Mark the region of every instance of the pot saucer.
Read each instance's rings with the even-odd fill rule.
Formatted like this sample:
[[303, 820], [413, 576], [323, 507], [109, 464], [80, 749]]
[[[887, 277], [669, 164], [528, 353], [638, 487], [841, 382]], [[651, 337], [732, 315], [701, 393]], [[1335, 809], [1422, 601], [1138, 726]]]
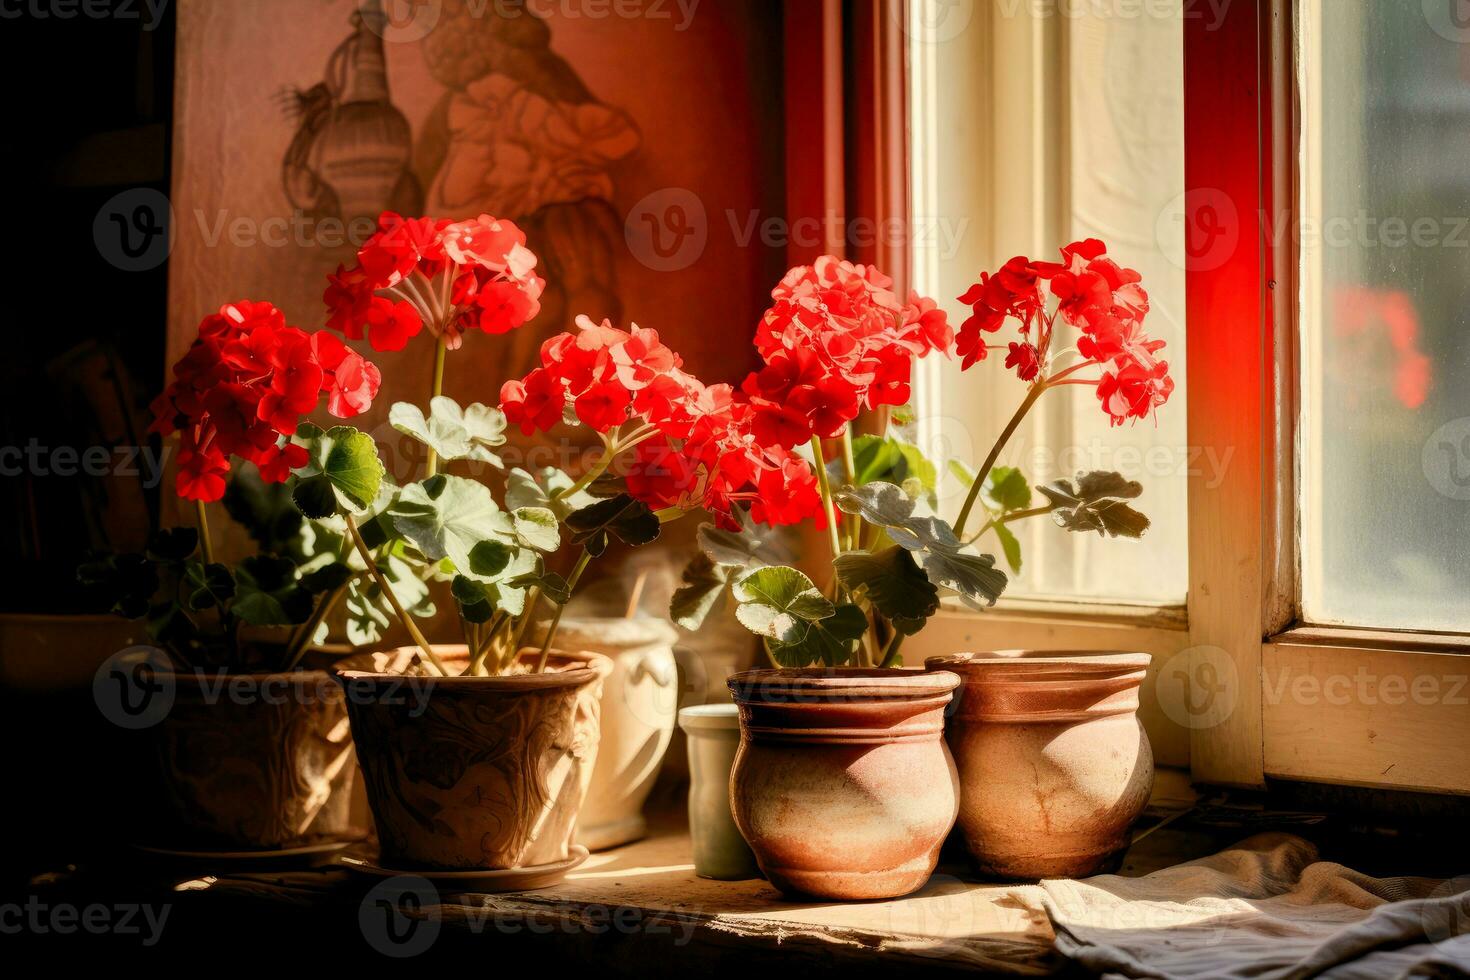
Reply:
[[133, 848], [141, 853], [177, 861], [234, 865], [299, 864], [309, 865], [327, 862], [339, 852], [358, 842], [351, 840], [326, 842], [289, 848], [265, 850], [230, 851], [188, 850], [173, 849], [133, 843]]
[[588, 848], [574, 843], [566, 860], [512, 869], [445, 870], [433, 869], [420, 870], [391, 868], [374, 863], [376, 856], [342, 855], [336, 859], [337, 866], [368, 876], [387, 878], [406, 876], [420, 877], [434, 884], [458, 891], [483, 892], [507, 892], [539, 889], [560, 883], [570, 871], [583, 863], [589, 856]]

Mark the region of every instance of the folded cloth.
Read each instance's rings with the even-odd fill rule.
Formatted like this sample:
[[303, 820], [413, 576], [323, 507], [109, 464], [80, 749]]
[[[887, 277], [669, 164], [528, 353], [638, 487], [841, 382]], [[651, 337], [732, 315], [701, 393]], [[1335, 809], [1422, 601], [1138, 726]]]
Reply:
[[1445, 881], [1426, 878], [1372, 878], [1335, 863], [1319, 861], [1314, 845], [1293, 835], [1271, 833], [1254, 836], [1221, 853], [1135, 878], [1106, 875], [1078, 881], [1056, 880], [1016, 889], [1017, 897], [1047, 915], [1055, 928], [1057, 950], [1090, 972], [1112, 977], [1163, 978], [1339, 978], [1343, 980], [1470, 976], [1470, 877]]

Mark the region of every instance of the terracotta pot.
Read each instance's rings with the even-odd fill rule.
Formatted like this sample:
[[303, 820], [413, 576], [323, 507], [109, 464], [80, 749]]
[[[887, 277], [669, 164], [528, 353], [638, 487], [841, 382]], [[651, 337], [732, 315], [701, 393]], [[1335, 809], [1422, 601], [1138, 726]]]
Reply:
[[[598, 703], [602, 681], [612, 669], [608, 658], [595, 654], [552, 652], [546, 672], [494, 676], [405, 676], [418, 651], [416, 646], [346, 659], [334, 669], [347, 694], [348, 710], [379, 839], [381, 865], [392, 868], [434, 870], [494, 870], [533, 867], [569, 859], [578, 816], [595, 760], [599, 738]], [[449, 668], [463, 670], [469, 661], [466, 646], [434, 647]], [[521, 664], [533, 668], [538, 654], [529, 648], [521, 653]]]
[[140, 843], [176, 851], [225, 852], [290, 849], [355, 840], [366, 836], [368, 829], [353, 813], [351, 798], [357, 770], [342, 691], [327, 672], [316, 670], [285, 673], [231, 673], [156, 669], [156, 690], [171, 702], [157, 722], [130, 735], [141, 739], [157, 767], [158, 785], [141, 810]]
[[579, 822], [578, 842], [594, 851], [641, 839], [648, 832], [641, 810], [654, 784], [674, 731], [678, 698], [677, 667], [672, 646], [678, 635], [667, 621], [643, 618], [563, 618], [556, 637], [566, 648], [600, 653], [610, 658], [613, 668], [603, 684], [601, 700], [601, 734], [596, 761]]
[[699, 876], [719, 880], [745, 880], [760, 877], [754, 855], [733, 819], [730, 796], [730, 777], [740, 740], [739, 712], [734, 704], [723, 703], [693, 706], [680, 709], [678, 717], [679, 725], [688, 737], [688, 755], [691, 778], [688, 800], [688, 817], [695, 872]]
[[893, 898], [919, 889], [930, 877], [958, 809], [959, 786], [955, 768], [942, 739], [945, 708], [960, 680], [954, 675], [891, 669], [752, 670], [735, 675], [727, 682], [740, 709], [741, 741], [730, 780], [733, 816], [768, 879], [784, 892], [836, 899]]
[[1139, 688], [1151, 659], [1148, 654], [1087, 651], [998, 651], [928, 658], [927, 669], [959, 674], [964, 682], [946, 732], [963, 784], [959, 826], [980, 872], [999, 878], [1027, 880], [1057, 877], [1080, 877], [1112, 869], [1128, 846], [1130, 826], [1146, 805], [1152, 787], [1153, 759], [1148, 739], [1137, 717]]

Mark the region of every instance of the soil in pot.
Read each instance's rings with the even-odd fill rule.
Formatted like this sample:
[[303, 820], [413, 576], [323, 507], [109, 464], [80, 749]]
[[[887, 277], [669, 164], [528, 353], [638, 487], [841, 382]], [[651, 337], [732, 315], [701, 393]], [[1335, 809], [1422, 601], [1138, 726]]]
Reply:
[[767, 878], [785, 893], [833, 899], [878, 899], [901, 896], [922, 887], [932, 873], [959, 806], [959, 785], [955, 767], [942, 738], [945, 708], [959, 682], [958, 676], [898, 670], [851, 669], [747, 670], [727, 682], [740, 709], [741, 741], [730, 780], [733, 816]]
[[958, 826], [979, 871], [987, 876], [1015, 880], [1085, 876], [1114, 869], [1129, 845], [1130, 827], [1146, 805], [1152, 785], [1154, 757], [1137, 715], [1139, 689], [1150, 661], [1149, 654], [1096, 651], [1014, 651], [929, 657], [927, 669], [958, 674], [964, 680], [946, 734], [961, 777], [962, 797]]
[[[380, 842], [380, 864], [390, 868], [458, 871], [526, 868], [567, 861], [599, 744], [599, 690], [612, 665], [606, 657], [591, 653], [551, 653], [545, 672], [533, 672], [540, 654], [528, 649], [521, 654], [521, 672], [493, 677], [427, 675], [417, 665], [417, 647], [352, 657], [337, 664], [334, 673], [346, 692], [349, 713]], [[450, 670], [464, 670], [469, 660], [466, 646], [434, 648]]]

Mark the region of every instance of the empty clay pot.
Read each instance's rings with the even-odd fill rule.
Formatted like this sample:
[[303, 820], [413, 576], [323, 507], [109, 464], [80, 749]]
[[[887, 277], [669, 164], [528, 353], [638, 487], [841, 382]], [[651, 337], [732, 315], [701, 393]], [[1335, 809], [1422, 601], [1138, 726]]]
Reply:
[[159, 722], [137, 732], [155, 761], [160, 782], [141, 810], [140, 843], [172, 850], [228, 852], [282, 850], [350, 841], [364, 837], [368, 829], [353, 817], [351, 797], [357, 770], [342, 691], [327, 672], [316, 670], [281, 673], [227, 673], [166, 668], [156, 672], [153, 684], [172, 701]]
[[596, 762], [579, 822], [578, 842], [594, 851], [609, 848], [643, 838], [648, 831], [642, 812], [672, 738], [678, 704], [678, 676], [673, 644], [678, 635], [667, 621], [648, 618], [592, 618], [562, 619], [557, 638], [566, 648], [599, 653], [611, 658], [612, 671], [603, 684], [601, 700], [601, 733]]
[[958, 825], [980, 872], [993, 877], [1023, 880], [1060, 877], [1081, 877], [1112, 869], [1128, 846], [1130, 827], [1148, 801], [1153, 779], [1153, 757], [1147, 737], [1137, 717], [1139, 688], [1151, 659], [1148, 654], [1089, 651], [1013, 651], [958, 654], [927, 659], [926, 669], [958, 674], [964, 681], [947, 728], [947, 739], [959, 770], [963, 790]]
[[784, 892], [836, 899], [892, 898], [917, 890], [929, 879], [958, 809], [959, 788], [955, 767], [942, 739], [945, 708], [960, 680], [956, 675], [898, 670], [817, 668], [796, 670], [752, 670], [735, 675], [727, 682], [740, 709], [741, 740], [731, 777], [731, 802], [735, 820], [767, 878]]
[[[381, 865], [399, 869], [476, 870], [524, 868], [564, 861], [569, 858], [578, 816], [594, 764], [599, 739], [598, 702], [602, 680], [612, 670], [608, 659], [597, 654], [552, 652], [545, 672], [489, 676], [404, 676], [418, 649], [412, 647], [345, 659], [333, 669], [346, 694], [352, 728], [378, 833]], [[465, 646], [434, 647], [448, 668], [463, 670], [469, 659]], [[522, 664], [533, 668], [539, 654], [529, 648], [521, 653]]]

